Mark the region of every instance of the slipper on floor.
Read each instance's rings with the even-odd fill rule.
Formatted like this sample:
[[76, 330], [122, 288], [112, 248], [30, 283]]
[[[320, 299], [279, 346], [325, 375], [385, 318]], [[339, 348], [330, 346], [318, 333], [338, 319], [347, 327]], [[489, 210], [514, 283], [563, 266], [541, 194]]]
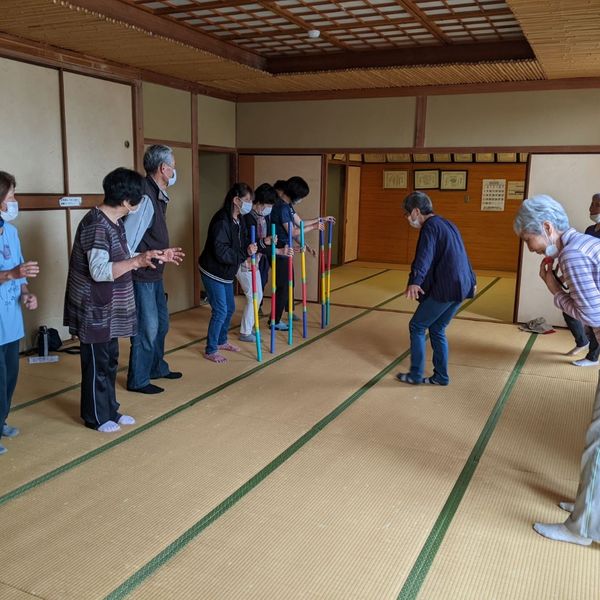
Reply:
[[423, 384], [436, 385], [441, 386], [445, 386], [449, 384], [445, 384], [435, 380], [433, 377], [424, 377], [422, 381]]
[[417, 385], [421, 382], [418, 382], [414, 380], [410, 377], [410, 373], [399, 373], [396, 375], [396, 379], [403, 383], [405, 383], [413, 385]]

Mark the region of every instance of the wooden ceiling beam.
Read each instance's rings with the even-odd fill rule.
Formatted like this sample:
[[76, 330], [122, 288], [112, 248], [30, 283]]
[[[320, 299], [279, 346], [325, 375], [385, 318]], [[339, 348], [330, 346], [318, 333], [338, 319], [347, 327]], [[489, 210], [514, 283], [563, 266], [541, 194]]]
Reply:
[[[283, 18], [296, 25], [307, 32], [315, 28], [311, 23], [308, 23], [297, 17], [292, 13], [280, 8], [271, 1], [265, 0], [256, 0], [256, 3], [273, 12]], [[338, 40], [334, 37], [325, 34], [320, 37], [329, 42], [334, 46], [347, 51], [348, 46]]]
[[397, 4], [410, 14], [437, 39], [444, 44], [449, 43], [449, 40], [440, 28], [420, 9], [414, 4], [413, 0], [397, 0]]
[[[320, 26], [319, 29], [322, 33], [337, 30], [350, 31], [354, 29], [367, 27], [370, 28], [388, 25], [406, 25], [414, 22], [412, 16], [400, 19], [393, 19], [377, 21], [371, 21], [367, 23], [361, 22], [353, 24]], [[486, 11], [484, 15], [479, 11], [474, 11], [467, 13], [461, 13], [459, 18], [469, 18], [482, 16], [512, 16], [512, 13], [506, 9], [497, 9], [495, 10]], [[237, 35], [233, 32], [229, 35], [220, 37], [221, 40], [253, 39], [260, 31], [253, 31], [252, 33]], [[282, 30], [281, 33], [292, 35], [305, 32], [305, 28], [298, 27], [297, 29], [290, 29]], [[185, 23], [189, 20], [196, 18], [191, 16], [179, 19], [181, 22]], [[194, 25], [195, 28], [201, 30], [202, 26]], [[450, 14], [444, 18], [454, 18]]]
[[458, 44], [445, 46], [426, 46], [387, 50], [356, 52], [343, 52], [313, 56], [273, 57], [267, 60], [266, 70], [273, 74], [331, 71], [364, 68], [399, 67], [421, 65], [436, 65], [524, 59], [535, 59], [534, 52], [525, 40], [507, 42]]
[[252, 3], [251, 0], [229, 0], [227, 1], [218, 1], [203, 3], [204, 4], [191, 3], [175, 7], [171, 7], [155, 9], [146, 9], [151, 10], [154, 15], [160, 16], [183, 12], [219, 8], [240, 6], [240, 5]]
[[265, 65], [265, 59], [259, 55], [226, 43], [213, 37], [170, 20], [161, 18], [126, 2], [106, 2], [106, 0], [68, 0], [68, 4], [103, 16], [138, 28], [152, 34], [160, 35], [189, 46], [250, 67], [263, 70]]

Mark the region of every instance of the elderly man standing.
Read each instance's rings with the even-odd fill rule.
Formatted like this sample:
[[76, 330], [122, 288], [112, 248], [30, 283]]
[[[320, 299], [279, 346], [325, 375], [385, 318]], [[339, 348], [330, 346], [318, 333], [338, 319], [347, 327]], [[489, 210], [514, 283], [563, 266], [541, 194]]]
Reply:
[[[137, 335], [131, 338], [131, 347], [127, 383], [127, 390], [148, 394], [156, 394], [165, 390], [151, 383], [150, 379], [179, 379], [183, 373], [171, 371], [164, 357], [164, 341], [169, 328], [169, 317], [163, 282], [164, 263], [155, 262], [155, 268], [140, 268], [133, 272], [133, 281], [137, 314]], [[169, 248], [169, 238], [166, 220], [166, 211], [169, 200], [167, 188], [176, 182], [175, 160], [171, 148], [161, 145], [152, 145], [146, 150], [143, 161], [146, 177], [144, 181], [144, 197], [138, 211], [129, 215], [124, 222], [128, 245], [132, 252], [142, 253], [148, 251]], [[180, 259], [184, 256], [180, 248], [172, 248]]]
[[[448, 346], [445, 331], [464, 299], [474, 295], [476, 280], [459, 231], [454, 224], [434, 214], [431, 200], [424, 192], [413, 192], [404, 199], [404, 210], [410, 225], [421, 230], [405, 293], [407, 297], [420, 302], [409, 324], [411, 351], [411, 372], [398, 374], [397, 379], [404, 383], [448, 385]], [[433, 376], [424, 378], [425, 356], [425, 336], [428, 329], [433, 352]]]
[[[514, 230], [525, 243], [530, 251], [545, 256], [540, 265], [540, 276], [553, 296], [556, 307], [594, 330], [596, 337], [600, 336], [600, 240], [578, 232], [569, 226], [569, 219], [562, 205], [548, 195], [539, 195], [524, 201], [514, 222]], [[585, 447], [581, 461], [580, 481], [575, 503], [563, 502], [559, 506], [572, 514], [562, 523], [534, 523], [534, 530], [546, 538], [587, 546], [593, 541], [600, 542], [600, 382], [597, 387], [591, 422], [587, 430]], [[562, 274], [562, 280], [557, 276], [553, 266], [555, 259]]]

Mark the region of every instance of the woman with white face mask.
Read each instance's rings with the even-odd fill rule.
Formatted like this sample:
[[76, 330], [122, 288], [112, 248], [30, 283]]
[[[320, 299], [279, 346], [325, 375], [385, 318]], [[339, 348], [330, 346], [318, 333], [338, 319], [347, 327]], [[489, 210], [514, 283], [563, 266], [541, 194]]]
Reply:
[[[267, 183], [262, 183], [255, 191], [251, 212], [241, 217], [249, 240], [252, 225], [256, 228], [256, 239], [258, 248], [256, 281], [259, 305], [262, 306], [263, 293], [268, 277], [270, 265], [271, 247], [272, 243], [277, 243], [277, 235], [273, 241], [271, 235], [271, 226], [270, 213], [278, 197], [274, 187]], [[243, 313], [240, 328], [240, 341], [249, 342], [255, 342], [253, 300], [251, 267], [249, 258], [241, 265], [236, 277], [246, 297], [246, 303]], [[276, 254], [280, 256], [293, 256], [293, 250], [286, 246], [276, 249]]]
[[[587, 353], [585, 357], [572, 362], [573, 365], [579, 367], [592, 367], [600, 365], [600, 345], [597, 340], [592, 328], [585, 325], [580, 321], [563, 312], [563, 316], [567, 325], [575, 340], [575, 347], [566, 353], [567, 356], [574, 356], [586, 351]], [[594, 194], [589, 209], [589, 213], [590, 219], [594, 224], [586, 228], [585, 234], [600, 239], [600, 194]]]
[[[14, 220], [18, 214], [18, 204], [14, 194], [16, 183], [14, 176], [0, 170], [0, 343], [0, 424], [2, 437], [11, 438], [19, 434], [19, 430], [6, 423], [19, 371], [19, 340], [24, 337], [24, 326], [21, 305], [30, 310], [37, 309], [37, 297], [28, 291], [27, 278], [36, 277], [39, 272], [38, 262], [34, 261], [25, 262], [22, 255], [17, 229], [9, 222]], [[0, 454], [4, 454], [7, 450], [0, 442]]]
[[223, 363], [227, 360], [219, 351], [239, 352], [240, 348], [228, 342], [228, 332], [231, 318], [235, 310], [233, 282], [241, 264], [246, 261], [248, 257], [257, 252], [257, 244], [250, 243], [240, 218], [252, 211], [252, 189], [246, 183], [236, 183], [227, 193], [223, 206], [213, 217], [210, 222], [204, 249], [199, 259], [199, 266], [201, 277], [212, 311], [208, 329], [206, 348], [204, 358], [216, 363]]
[[[540, 262], [540, 276], [553, 296], [555, 306], [575, 319], [592, 328], [597, 338], [600, 333], [600, 240], [595, 240], [569, 226], [568, 216], [561, 205], [550, 196], [538, 195], [523, 202], [514, 223], [514, 230], [526, 244], [530, 251], [545, 257]], [[580, 481], [575, 503], [563, 502], [560, 507], [571, 513], [564, 523], [534, 523], [534, 530], [546, 538], [587, 546], [600, 539], [600, 384], [597, 388], [591, 423], [586, 433], [586, 446], [582, 457]], [[555, 274], [553, 267], [555, 259], [562, 274], [562, 282]]]

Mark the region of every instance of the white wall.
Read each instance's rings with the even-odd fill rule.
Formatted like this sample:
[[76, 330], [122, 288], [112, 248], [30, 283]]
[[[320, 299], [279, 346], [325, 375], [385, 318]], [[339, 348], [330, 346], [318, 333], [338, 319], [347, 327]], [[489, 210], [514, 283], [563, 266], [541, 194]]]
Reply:
[[290, 102], [237, 103], [238, 131], [237, 143], [240, 148], [337, 148], [404, 147], [413, 145], [416, 99], [411, 97], [397, 98], [357, 99]]

